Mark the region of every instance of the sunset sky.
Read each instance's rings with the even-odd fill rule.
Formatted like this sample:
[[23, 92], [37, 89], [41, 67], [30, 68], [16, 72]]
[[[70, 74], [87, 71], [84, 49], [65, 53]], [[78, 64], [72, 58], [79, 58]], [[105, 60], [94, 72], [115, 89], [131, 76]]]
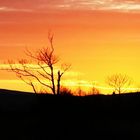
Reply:
[[[71, 68], [64, 79], [66, 81], [76, 82], [80, 81], [84, 84], [93, 83], [102, 88], [107, 88], [108, 86], [105, 82], [106, 76], [116, 73], [128, 74], [133, 80], [133, 87], [140, 87], [140, 64], [139, 66], [140, 58], [140, 0], [0, 0], [0, 64], [9, 59], [17, 59], [25, 57], [24, 51], [26, 47], [34, 51], [42, 47], [47, 46], [48, 42], [47, 38], [49, 30], [52, 30], [54, 34], [54, 42], [56, 54], [61, 58], [61, 62], [71, 63]], [[18, 82], [15, 75], [4, 71], [0, 71], [0, 88], [16, 89], [21, 90], [30, 90], [30, 88], [25, 88], [22, 83]]]

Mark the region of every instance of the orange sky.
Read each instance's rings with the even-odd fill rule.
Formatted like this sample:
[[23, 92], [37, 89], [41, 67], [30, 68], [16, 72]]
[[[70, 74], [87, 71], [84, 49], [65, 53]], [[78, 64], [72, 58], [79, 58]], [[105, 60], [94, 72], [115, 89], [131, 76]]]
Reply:
[[[90, 82], [97, 81], [98, 85], [101, 86], [106, 87], [105, 80], [108, 75], [116, 73], [125, 73], [134, 79], [134, 87], [140, 87], [140, 73], [139, 75], [140, 68], [139, 64], [140, 60], [139, 53], [140, 55], [140, 2], [137, 0], [115, 0], [111, 1], [101, 0], [65, 0], [53, 0], [55, 1], [47, 0], [12, 0], [0, 0], [0, 63], [8, 59], [14, 59], [24, 57], [23, 50], [27, 47], [34, 50], [47, 45], [47, 34], [50, 29], [54, 32], [55, 36], [54, 41], [56, 52], [61, 58], [62, 62], [68, 62], [72, 64], [71, 72], [74, 72], [78, 73], [74, 75], [73, 80], [82, 80]], [[16, 77], [6, 72], [0, 72], [0, 80], [9, 79], [11, 80], [16, 78]], [[5, 87], [0, 82], [0, 87]], [[12, 84], [7, 88], [12, 88]]]

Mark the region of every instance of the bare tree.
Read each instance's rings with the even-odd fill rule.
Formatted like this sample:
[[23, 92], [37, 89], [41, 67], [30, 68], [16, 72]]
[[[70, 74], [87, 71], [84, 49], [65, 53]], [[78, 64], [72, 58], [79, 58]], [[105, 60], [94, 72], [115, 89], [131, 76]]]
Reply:
[[118, 92], [120, 94], [124, 92], [126, 90], [124, 89], [129, 87], [131, 83], [131, 79], [126, 75], [120, 74], [114, 74], [112, 75], [107, 77], [107, 81], [108, 85], [112, 87], [113, 89], [114, 87], [114, 89], [113, 93]]
[[49, 43], [49, 47], [43, 48], [39, 50], [38, 51], [36, 54], [34, 54], [30, 51], [27, 48], [25, 52], [26, 54], [32, 60], [30, 63], [27, 59], [23, 59], [19, 60], [17, 64], [16, 63], [12, 61], [8, 61], [9, 66], [10, 66], [7, 70], [15, 72], [18, 77], [27, 84], [31, 86], [34, 92], [37, 93], [34, 82], [35, 80], [40, 84], [45, 87], [51, 89], [52, 93], [55, 94], [60, 94], [61, 78], [66, 71], [70, 68], [70, 65], [66, 64], [63, 64], [61, 70], [56, 70], [54, 65], [59, 61], [58, 57], [54, 54], [54, 50], [53, 41], [54, 36], [53, 35], [49, 33], [48, 36]]

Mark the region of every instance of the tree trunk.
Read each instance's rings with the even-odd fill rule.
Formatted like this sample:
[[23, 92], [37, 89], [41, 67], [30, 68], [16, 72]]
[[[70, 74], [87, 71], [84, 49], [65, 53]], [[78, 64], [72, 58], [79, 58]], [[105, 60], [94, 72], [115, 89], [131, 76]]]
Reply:
[[58, 72], [57, 85], [57, 95], [61, 94], [60, 93], [60, 83], [61, 75], [59, 70]]
[[121, 88], [119, 88], [119, 94], [121, 94]]
[[35, 94], [37, 94], [37, 92], [35, 88], [35, 87], [31, 81], [31, 85]]
[[51, 76], [52, 88], [53, 93], [55, 96], [55, 89], [54, 76], [53, 67], [51, 67]]

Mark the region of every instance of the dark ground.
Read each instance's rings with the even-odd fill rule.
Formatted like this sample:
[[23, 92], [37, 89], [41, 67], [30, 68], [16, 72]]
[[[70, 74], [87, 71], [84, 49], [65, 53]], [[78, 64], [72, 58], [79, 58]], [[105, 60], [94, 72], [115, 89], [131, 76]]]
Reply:
[[84, 97], [66, 96], [40, 95], [33, 94], [13, 91], [4, 90], [0, 90], [0, 140], [8, 139], [29, 140], [48, 140], [55, 139], [59, 140], [63, 139], [67, 140], [68, 139], [72, 140], [74, 139], [78, 140], [82, 138], [86, 140], [91, 139], [111, 139], [115, 140], [131, 138], [132, 139], [140, 138], [140, 93], [136, 93], [116, 95], [111, 95], [107, 96], [103, 95], [88, 96]]

